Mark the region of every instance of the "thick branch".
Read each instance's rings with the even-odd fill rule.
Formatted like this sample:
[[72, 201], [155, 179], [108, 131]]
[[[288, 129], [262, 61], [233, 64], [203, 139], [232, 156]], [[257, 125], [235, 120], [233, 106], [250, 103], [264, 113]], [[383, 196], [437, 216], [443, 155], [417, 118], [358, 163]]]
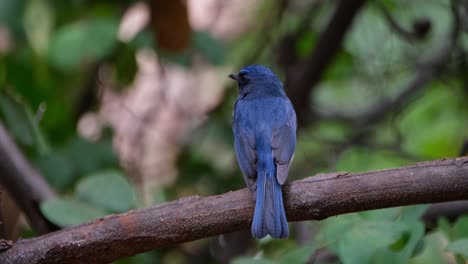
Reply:
[[307, 116], [310, 114], [309, 103], [310, 94], [315, 84], [317, 84], [321, 78], [323, 73], [328, 65], [332, 62], [334, 56], [341, 47], [345, 34], [351, 27], [353, 20], [355, 16], [364, 4], [366, 0], [340, 0], [338, 5], [328, 25], [321, 35], [311, 55], [302, 63], [288, 70], [285, 85], [289, 96], [296, 110], [299, 122], [304, 122]]
[[39, 202], [46, 200], [55, 196], [54, 192], [52, 191], [44, 180], [29, 164], [8, 134], [0, 121], [0, 182], [15, 200], [17, 204], [26, 215], [35, 231], [41, 234], [56, 230], [52, 224], [43, 216], [39, 210]]
[[[249, 228], [252, 216], [254, 204], [246, 188], [220, 195], [207, 197], [194, 196], [142, 209], [134, 210], [124, 214], [111, 215], [82, 225], [34, 238], [17, 241], [12, 248], [0, 254], [0, 263], [30, 264], [39, 263], [104, 263], [156, 248], [208, 237], [243, 229]], [[468, 199], [468, 157], [455, 159], [447, 159], [422, 163], [407, 167], [363, 173], [339, 173], [323, 174], [290, 183], [284, 187], [285, 205], [289, 221], [318, 220], [332, 216], [353, 212], [398, 206]]]

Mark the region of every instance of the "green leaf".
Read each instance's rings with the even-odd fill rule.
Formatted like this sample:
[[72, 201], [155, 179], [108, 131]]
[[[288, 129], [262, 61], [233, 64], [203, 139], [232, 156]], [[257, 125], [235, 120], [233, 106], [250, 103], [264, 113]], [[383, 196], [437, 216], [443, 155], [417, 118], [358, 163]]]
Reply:
[[371, 170], [393, 168], [403, 166], [408, 164], [409, 162], [401, 157], [400, 155], [391, 151], [380, 151], [370, 150], [366, 148], [353, 147], [348, 150], [342, 153], [337, 163], [337, 170], [342, 171], [349, 171], [354, 172], [367, 171]]
[[215, 39], [207, 32], [194, 32], [194, 43], [195, 47], [209, 62], [214, 65], [222, 65], [224, 62], [225, 49], [224, 44], [220, 41]]
[[446, 236], [451, 238], [452, 234], [452, 230], [451, 223], [446, 218], [442, 217], [437, 219], [437, 231], [442, 233]]
[[317, 34], [311, 31], [306, 31], [298, 40], [296, 43], [296, 53], [300, 58], [304, 58], [308, 56], [312, 50], [316, 42], [317, 38]]
[[253, 257], [240, 257], [235, 259], [230, 263], [233, 264], [272, 264], [275, 262], [269, 261], [271, 260], [261, 258]]
[[135, 55], [135, 50], [129, 45], [120, 42], [117, 48], [116, 54], [120, 54], [114, 57], [114, 65], [116, 72], [116, 76], [118, 80], [121, 85], [127, 85], [132, 82], [137, 71], [137, 67]]
[[58, 199], [50, 200], [45, 202], [40, 205], [41, 212], [52, 222], [59, 226], [63, 227], [67, 227], [76, 225], [92, 220], [105, 216], [106, 212], [100, 209], [94, 207], [86, 203], [81, 202], [73, 199], [66, 199], [56, 198]]
[[410, 239], [411, 235], [411, 233], [409, 232], [404, 232], [400, 238], [394, 243], [390, 246], [391, 249], [395, 251], [400, 251], [404, 249], [408, 243]]
[[51, 186], [58, 190], [65, 190], [70, 187], [75, 179], [73, 163], [62, 154], [57, 152], [52, 152], [45, 155], [40, 155], [34, 164], [40, 169], [41, 173], [47, 181]]
[[50, 6], [48, 5], [48, 1], [33, 0], [28, 3], [25, 13], [23, 22], [26, 36], [33, 50], [38, 54], [43, 55], [46, 53], [48, 46], [53, 24], [53, 13]]
[[[161, 263], [160, 257], [158, 252], [156, 251], [150, 251], [152, 252], [147, 252], [138, 254], [131, 257], [126, 258], [117, 260], [118, 261], [113, 262], [113, 264], [148, 264]], [[171, 261], [173, 260], [171, 257]]]
[[99, 169], [113, 167], [117, 166], [117, 162], [115, 154], [114, 154], [111, 141], [106, 139], [98, 142], [92, 142], [75, 136], [63, 150], [63, 154], [73, 163], [76, 174], [81, 175], [87, 174], [95, 171]]
[[78, 197], [100, 208], [115, 212], [125, 212], [135, 207], [136, 201], [136, 196], [133, 188], [122, 174], [122, 173], [116, 170], [109, 170], [107, 171], [102, 171], [94, 173], [86, 177], [78, 183], [76, 191]]
[[279, 258], [278, 263], [283, 264], [302, 263], [306, 263], [313, 254], [317, 248], [317, 246], [313, 244], [308, 244], [310, 245], [305, 245], [288, 251], [283, 255]]
[[463, 216], [458, 218], [453, 227], [453, 238], [455, 238], [455, 239], [468, 237], [468, 216]]
[[399, 123], [400, 130], [402, 134], [404, 142], [403, 147], [409, 152], [420, 156], [425, 159], [433, 159], [445, 157], [453, 157], [458, 155], [459, 149], [464, 136], [464, 130], [466, 127], [466, 117], [468, 113], [463, 106], [465, 104], [462, 92], [456, 90], [452, 91], [446, 87], [441, 85], [433, 85], [431, 89], [422, 97], [411, 104], [404, 113]]
[[342, 237], [338, 242], [338, 246], [337, 250], [341, 260], [346, 260], [345, 263], [369, 263], [376, 252], [395, 243], [399, 238], [402, 231], [398, 226], [388, 222], [361, 221], [356, 225], [345, 233], [344, 233]]
[[26, 2], [22, 1], [0, 0], [0, 24], [4, 25], [9, 29], [14, 31], [14, 33], [19, 33], [21, 26], [21, 18], [25, 8]]
[[17, 97], [10, 93], [4, 92], [0, 92], [0, 115], [5, 121], [7, 126], [15, 138], [23, 145], [31, 147], [36, 147], [37, 153], [44, 154], [50, 150], [41, 132], [30, 108]]
[[429, 206], [430, 205], [414, 205], [412, 206], [406, 206], [401, 208], [401, 212], [400, 219], [398, 220], [405, 222], [418, 222], [422, 216]]
[[70, 70], [84, 62], [101, 59], [112, 53], [114, 48], [117, 43], [117, 35], [118, 23], [115, 19], [107, 18], [101, 18], [99, 19], [93, 19], [86, 21], [81, 21], [66, 25], [62, 27], [53, 35], [49, 52], [49, 57], [52, 64], [60, 69]]
[[325, 243], [329, 244], [329, 248], [339, 256], [341, 261], [345, 263], [405, 263], [412, 255], [418, 242], [424, 234], [424, 226], [419, 222], [415, 221], [411, 222], [401, 221], [392, 222], [392, 218], [396, 217], [396, 210], [374, 210], [373, 214], [362, 215], [357, 213], [339, 216], [326, 220], [322, 235]]
[[454, 241], [448, 245], [446, 249], [449, 251], [462, 255], [464, 258], [468, 258], [468, 239], [460, 239], [455, 241]]
[[412, 264], [433, 264], [446, 263], [446, 257], [443, 251], [444, 245], [448, 239], [441, 233], [436, 231], [436, 233], [432, 233], [424, 237], [424, 248], [420, 254], [410, 259], [409, 259], [407, 263]]

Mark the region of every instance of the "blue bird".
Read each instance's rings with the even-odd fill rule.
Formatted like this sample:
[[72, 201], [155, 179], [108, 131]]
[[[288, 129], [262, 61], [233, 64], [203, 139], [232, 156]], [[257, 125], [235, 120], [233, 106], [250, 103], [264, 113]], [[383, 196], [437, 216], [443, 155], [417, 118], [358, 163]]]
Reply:
[[255, 207], [251, 230], [253, 236], [259, 239], [269, 235], [274, 238], [285, 238], [289, 235], [288, 225], [284, 208], [281, 185], [283, 185], [287, 177], [290, 165], [295, 152], [297, 123], [295, 111], [290, 101], [283, 90], [283, 85], [277, 77], [269, 68], [259, 65], [250, 65], [241, 69], [238, 74], [232, 74], [228, 76], [237, 81], [239, 89], [239, 95], [234, 105], [233, 126], [235, 150], [238, 162], [249, 190], [255, 195]]

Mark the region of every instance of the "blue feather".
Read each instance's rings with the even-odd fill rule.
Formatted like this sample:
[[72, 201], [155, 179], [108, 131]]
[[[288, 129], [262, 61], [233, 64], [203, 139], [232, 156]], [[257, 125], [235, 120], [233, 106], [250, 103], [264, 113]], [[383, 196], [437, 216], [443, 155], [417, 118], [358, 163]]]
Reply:
[[261, 65], [250, 65], [245, 67], [237, 74], [229, 75], [238, 82], [239, 90], [239, 96], [234, 106], [233, 127], [236, 156], [246, 183], [250, 191], [255, 193], [255, 209], [252, 224], [252, 235], [258, 239], [269, 235], [275, 238], [287, 238], [289, 231], [283, 201], [281, 186], [285, 182], [296, 145], [296, 131], [297, 125], [296, 116], [292, 105], [285, 93], [281, 82], [271, 70]]

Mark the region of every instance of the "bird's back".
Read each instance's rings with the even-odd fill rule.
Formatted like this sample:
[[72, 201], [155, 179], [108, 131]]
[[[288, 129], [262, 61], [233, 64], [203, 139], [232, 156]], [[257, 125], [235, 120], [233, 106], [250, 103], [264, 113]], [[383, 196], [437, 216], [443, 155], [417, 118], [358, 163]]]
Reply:
[[251, 99], [243, 98], [239, 98], [236, 102], [234, 113], [234, 118], [233, 122], [234, 130], [241, 128], [245, 130], [244, 133], [252, 133], [257, 136], [258, 132], [271, 138], [272, 131], [283, 124], [290, 122], [289, 120], [294, 113], [292, 106], [288, 98], [284, 96], [269, 96], [267, 97], [256, 97]]

